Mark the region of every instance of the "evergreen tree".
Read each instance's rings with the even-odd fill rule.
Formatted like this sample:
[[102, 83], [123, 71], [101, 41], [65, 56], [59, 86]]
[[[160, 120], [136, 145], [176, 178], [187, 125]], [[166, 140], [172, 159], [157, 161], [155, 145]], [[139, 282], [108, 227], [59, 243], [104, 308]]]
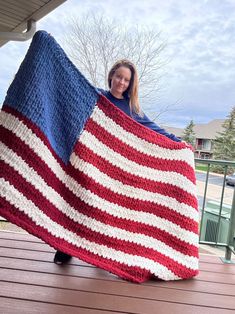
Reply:
[[188, 124], [184, 130], [183, 134], [182, 139], [183, 140], [188, 143], [192, 145], [193, 147], [195, 144], [195, 136], [194, 127], [195, 125], [192, 119], [189, 124]]
[[[214, 147], [213, 152], [213, 158], [219, 160], [223, 160], [234, 161], [235, 159], [235, 106], [234, 106], [231, 111], [226, 120], [224, 121], [223, 126], [223, 131], [218, 133], [218, 135], [213, 142]], [[223, 172], [224, 168], [221, 166], [213, 166], [213, 170], [217, 172]], [[235, 171], [235, 168], [229, 167], [229, 172], [231, 172]]]

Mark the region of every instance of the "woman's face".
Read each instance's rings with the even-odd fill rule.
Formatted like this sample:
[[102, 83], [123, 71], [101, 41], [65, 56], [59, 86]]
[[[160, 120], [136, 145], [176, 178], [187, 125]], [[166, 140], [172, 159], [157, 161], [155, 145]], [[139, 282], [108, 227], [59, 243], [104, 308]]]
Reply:
[[115, 72], [112, 77], [111, 82], [111, 86], [110, 91], [115, 97], [119, 98], [123, 98], [123, 94], [127, 89], [129, 86], [131, 78], [131, 70], [128, 68], [124, 66], [120, 66]]

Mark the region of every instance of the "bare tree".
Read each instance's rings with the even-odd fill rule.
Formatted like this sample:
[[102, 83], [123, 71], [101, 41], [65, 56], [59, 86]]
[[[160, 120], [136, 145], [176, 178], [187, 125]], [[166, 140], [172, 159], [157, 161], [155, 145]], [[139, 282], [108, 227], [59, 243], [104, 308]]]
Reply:
[[81, 71], [91, 82], [95, 86], [107, 89], [107, 75], [109, 70], [113, 63], [119, 59], [125, 58], [130, 60], [136, 65], [139, 74], [140, 88], [140, 100], [144, 99], [145, 104], [157, 100], [159, 89], [159, 81], [161, 77], [161, 69], [166, 62], [161, 60], [160, 56], [165, 47], [165, 43], [161, 38], [160, 33], [153, 28], [146, 28], [136, 25], [129, 27], [110, 19], [103, 15], [96, 15], [92, 13], [87, 15], [82, 18], [70, 17], [70, 30], [65, 39], [68, 50], [68, 54]]

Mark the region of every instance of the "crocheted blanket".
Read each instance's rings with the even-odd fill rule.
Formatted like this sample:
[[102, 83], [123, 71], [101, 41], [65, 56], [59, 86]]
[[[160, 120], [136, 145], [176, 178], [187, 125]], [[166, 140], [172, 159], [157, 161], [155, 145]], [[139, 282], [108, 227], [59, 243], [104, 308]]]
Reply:
[[189, 278], [198, 274], [198, 214], [195, 182], [193, 149], [185, 143], [178, 143], [139, 124], [112, 104], [92, 86], [71, 62], [62, 49], [50, 35], [40, 30], [35, 35], [25, 58], [8, 91], [0, 116], [0, 133], [1, 175], [0, 194], [1, 198], [0, 215], [38, 237], [53, 247], [106, 270], [125, 279], [141, 283], [151, 277], [167, 280]]

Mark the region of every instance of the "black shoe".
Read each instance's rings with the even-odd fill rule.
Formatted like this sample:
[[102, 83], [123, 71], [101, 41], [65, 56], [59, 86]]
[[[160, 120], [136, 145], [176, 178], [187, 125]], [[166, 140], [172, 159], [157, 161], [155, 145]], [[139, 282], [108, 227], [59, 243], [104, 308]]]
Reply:
[[60, 251], [57, 251], [54, 257], [54, 263], [58, 264], [59, 265], [64, 264], [68, 262], [69, 262], [72, 257], [72, 256], [69, 255]]

